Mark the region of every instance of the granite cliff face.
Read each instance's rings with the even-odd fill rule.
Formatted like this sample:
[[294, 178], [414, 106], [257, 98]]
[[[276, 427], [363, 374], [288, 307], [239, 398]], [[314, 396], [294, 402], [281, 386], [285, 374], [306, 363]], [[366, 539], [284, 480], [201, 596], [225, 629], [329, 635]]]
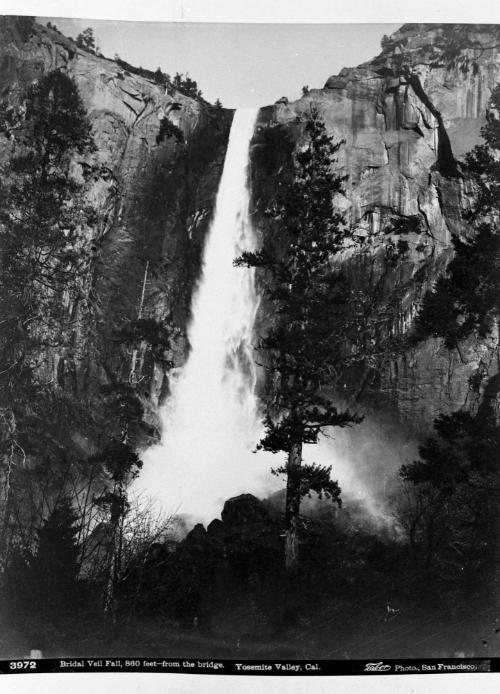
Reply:
[[[338, 169], [347, 176], [344, 194], [337, 201], [360, 244], [357, 250], [346, 250], [342, 262], [354, 286], [369, 298], [367, 321], [378, 316], [377, 341], [389, 336], [405, 337], [425, 292], [430, 289], [453, 255], [452, 237], [469, 238], [475, 233], [461, 216], [469, 207], [472, 189], [458, 162], [481, 139], [480, 130], [484, 123], [489, 98], [500, 77], [500, 38], [497, 26], [406, 25], [384, 41], [382, 53], [374, 60], [329, 78], [323, 89], [315, 89], [293, 104], [283, 99], [262, 111], [253, 146], [253, 185], [255, 210], [262, 232], [266, 233], [265, 209], [276, 192], [275, 182], [278, 172], [290, 165], [292, 151], [303, 146], [303, 118], [315, 105], [334, 140], [345, 140], [338, 157]], [[361, 404], [372, 414], [381, 407], [392, 410], [410, 431], [427, 433], [436, 414], [477, 407], [488, 379], [498, 371], [498, 335], [483, 339], [470, 338], [457, 350], [447, 350], [440, 339], [431, 339], [391, 356], [382, 354], [365, 361], [364, 368], [344, 371], [342, 399]], [[387, 228], [409, 217], [419, 226], [419, 233], [405, 234], [406, 246], [398, 246], [398, 238]]]
[[[198, 273], [203, 242], [213, 210], [233, 112], [212, 106], [201, 99], [194, 99], [143, 76], [125, 69], [115, 62], [82, 49], [58, 32], [37, 24], [24, 29], [17, 19], [5, 17], [0, 26], [0, 92], [5, 103], [18, 104], [30, 83], [55, 69], [63, 71], [75, 80], [90, 119], [97, 150], [90, 158], [75, 160], [76, 169], [92, 167], [97, 172], [87, 198], [96, 210], [96, 225], [87, 232], [94, 257], [91, 286], [93, 311], [81, 310], [71, 347], [45, 353], [38, 368], [42, 377], [79, 398], [91, 401], [98, 410], [104, 407], [100, 393], [101, 386], [128, 381], [133, 359], [136, 367], [133, 380], [153, 422], [155, 407], [168, 388], [164, 370], [155, 362], [144, 343], [135, 352], [115, 339], [117, 330], [137, 318], [144, 284], [142, 315], [170, 325], [174, 338], [166, 358], [175, 364], [182, 363], [186, 349], [184, 331], [189, 315], [191, 292]], [[94, 446], [84, 433], [75, 432], [74, 439], [88, 453]], [[10, 143], [2, 135], [4, 156], [8, 156]], [[165, 122], [169, 127], [163, 137], [160, 129]]]

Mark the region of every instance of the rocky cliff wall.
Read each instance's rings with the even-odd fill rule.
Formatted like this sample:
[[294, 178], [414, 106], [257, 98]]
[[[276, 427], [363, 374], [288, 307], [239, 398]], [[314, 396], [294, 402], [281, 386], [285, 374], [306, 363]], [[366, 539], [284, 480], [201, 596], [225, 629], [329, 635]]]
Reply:
[[[261, 234], [267, 231], [265, 212], [276, 192], [276, 181], [284, 168], [289, 167], [293, 150], [303, 146], [303, 121], [314, 104], [335, 141], [344, 140], [338, 156], [338, 171], [347, 175], [344, 195], [337, 198], [358, 243], [358, 250], [346, 252], [341, 262], [355, 290], [363, 294], [367, 320], [380, 319], [374, 339], [382, 344], [388, 336], [403, 338], [407, 335], [425, 292], [430, 289], [453, 256], [452, 237], [471, 238], [475, 230], [463, 220], [463, 212], [469, 209], [472, 187], [457, 161], [481, 140], [480, 130], [485, 121], [488, 100], [500, 77], [500, 38], [497, 26], [407, 25], [383, 41], [383, 52], [375, 59], [356, 68], [346, 68], [328, 79], [323, 89], [315, 89], [293, 104], [284, 99], [262, 110], [252, 149], [253, 205]], [[447, 350], [440, 339], [431, 339], [393, 354], [377, 355], [373, 348], [373, 357], [342, 374], [340, 397], [373, 413], [387, 408], [413, 432], [427, 433], [436, 415], [464, 408], [475, 410], [490, 377], [498, 372], [498, 337], [493, 335], [486, 339], [469, 338], [459, 350]], [[395, 221], [407, 218], [416, 219], [421, 231], [403, 236], [409, 245], [400, 250], [397, 236], [386, 232]]]
[[[77, 47], [75, 42], [44, 26], [23, 24], [14, 18], [5, 17], [0, 25], [0, 95], [4, 103], [18, 104], [32, 82], [53, 70], [62, 70], [75, 80], [89, 117], [97, 150], [91, 157], [74, 161], [76, 169], [93, 167], [96, 174], [86, 199], [97, 210], [95, 225], [85, 233], [93, 254], [92, 279], [73, 324], [74, 334], [68, 347], [44, 352], [37, 369], [40, 377], [92, 405], [105, 418], [101, 386], [130, 382], [131, 364], [135, 357], [134, 386], [154, 421], [154, 408], [167, 390], [166, 370], [150, 355], [144, 342], [136, 352], [116, 339], [116, 332], [137, 318], [145, 278], [143, 315], [167, 326], [174, 340], [164, 356], [177, 364], [183, 361], [186, 350], [184, 331], [189, 315], [191, 292], [198, 274], [204, 238], [212, 215], [232, 117], [232, 112], [192, 98], [124, 68], [116, 62]], [[74, 440], [88, 452], [94, 448], [85, 432], [75, 432]], [[2, 135], [4, 156], [8, 156], [9, 142]], [[161, 137], [161, 122], [169, 124], [169, 130]]]

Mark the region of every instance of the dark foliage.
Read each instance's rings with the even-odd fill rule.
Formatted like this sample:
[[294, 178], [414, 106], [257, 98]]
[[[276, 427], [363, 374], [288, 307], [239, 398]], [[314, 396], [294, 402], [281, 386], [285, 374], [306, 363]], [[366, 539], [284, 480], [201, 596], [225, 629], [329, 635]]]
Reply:
[[445, 495], [452, 494], [458, 485], [464, 483], [474, 486], [474, 479], [498, 478], [498, 456], [500, 448], [500, 430], [493, 417], [480, 414], [474, 417], [469, 413], [460, 411], [449, 415], [440, 415], [435, 422], [435, 429], [440, 439], [430, 439], [420, 449], [421, 460], [402, 467], [401, 474], [403, 478], [416, 484], [431, 483]]
[[87, 51], [95, 54], [96, 48], [95, 40], [92, 28], [88, 27], [81, 33], [77, 36], [76, 43], [79, 47]]
[[28, 41], [32, 34], [34, 29], [35, 23], [35, 16], [19, 16], [16, 18], [16, 22], [22, 41], [24, 42]]
[[411, 215], [404, 217], [400, 216], [393, 219], [385, 229], [386, 234], [404, 235], [412, 233], [415, 234], [419, 234], [423, 232], [422, 223], [422, 219], [420, 215]]
[[453, 239], [455, 255], [444, 274], [437, 281], [433, 290], [426, 294], [415, 323], [414, 339], [419, 340], [432, 336], [444, 338], [447, 347], [452, 348], [473, 333], [483, 337], [489, 333], [498, 317], [500, 309], [500, 291], [498, 281], [500, 270], [500, 237], [497, 223], [491, 221], [492, 215], [498, 214], [500, 203], [500, 166], [497, 159], [497, 153], [500, 148], [500, 127], [496, 115], [500, 106], [500, 89], [496, 88], [492, 94], [488, 122], [481, 131], [486, 144], [476, 146], [466, 157], [467, 170], [474, 178], [478, 187], [478, 194], [475, 209], [467, 215], [471, 222], [475, 222], [477, 231], [470, 242]]
[[78, 531], [78, 518], [69, 499], [63, 496], [57, 502], [52, 512], [38, 532], [38, 544], [34, 553], [25, 553], [15, 552], [12, 556], [3, 578], [3, 597], [8, 601], [10, 615], [13, 620], [21, 623], [25, 620], [35, 628], [44, 627], [48, 630], [62, 624], [77, 613], [79, 608], [79, 594], [78, 575], [79, 569], [77, 537]]
[[132, 65], [118, 56], [115, 56], [114, 61], [125, 71], [131, 74], [135, 74], [150, 80], [158, 83], [158, 78], [157, 71], [154, 71]]
[[93, 499], [94, 504], [109, 513], [109, 521], [114, 532], [129, 510], [129, 505], [126, 487], [138, 474], [143, 464], [132, 446], [124, 440], [119, 440], [111, 438], [101, 452], [89, 459], [89, 465], [97, 464], [108, 474], [108, 480], [100, 494]]
[[465, 163], [467, 170], [474, 178], [479, 188], [479, 192], [475, 207], [468, 215], [472, 221], [482, 216], [486, 216], [499, 210], [500, 201], [500, 164], [497, 153], [500, 148], [500, 121], [498, 117], [500, 110], [500, 85], [493, 90], [490, 100], [490, 108], [487, 114], [487, 124], [480, 130], [485, 143], [476, 146], [465, 156]]
[[161, 85], [166, 86], [170, 83], [170, 76], [162, 71], [160, 67], [158, 67], [156, 71], [154, 73], [154, 79], [156, 83]]
[[384, 34], [381, 40], [381, 48], [384, 50], [390, 49], [391, 47], [395, 45], [396, 42], [392, 40], [389, 36]]
[[161, 363], [165, 369], [169, 369], [173, 367], [173, 362], [168, 356], [168, 352], [171, 347], [171, 337], [173, 330], [165, 321], [160, 322], [152, 318], [140, 318], [130, 322], [120, 329], [116, 331], [113, 338], [114, 340], [137, 349], [143, 346], [155, 363]]
[[179, 92], [191, 98], [198, 100], [202, 100], [202, 92], [198, 88], [197, 82], [191, 79], [187, 73], [185, 76], [181, 73], [177, 72], [171, 81], [170, 86], [171, 89]]
[[498, 531], [498, 516], [500, 508], [500, 470], [498, 464], [500, 449], [500, 429], [490, 407], [481, 407], [476, 417], [463, 411], [440, 417], [434, 422], [438, 438], [430, 438], [420, 448], [420, 459], [401, 468], [401, 476], [413, 487], [413, 509], [406, 518], [414, 561], [419, 571], [424, 571], [429, 581], [431, 576], [448, 590], [470, 590], [478, 580], [482, 581], [495, 572], [499, 559], [496, 539]]
[[27, 100], [26, 120], [31, 127], [30, 140], [38, 155], [43, 155], [47, 161], [35, 162], [39, 167], [48, 161], [52, 163], [59, 163], [61, 157], [69, 152], [75, 151], [82, 154], [95, 149], [91, 133], [91, 127], [81, 97], [73, 80], [63, 72], [56, 70], [49, 73], [37, 83], [28, 91]]
[[110, 439], [127, 440], [133, 447], [141, 447], [151, 434], [149, 427], [144, 421], [144, 405], [136, 386], [128, 382], [117, 382], [100, 387], [103, 398], [103, 406], [106, 413], [106, 426], [101, 445], [106, 447], [106, 442]]
[[77, 578], [79, 570], [77, 537], [78, 531], [78, 517], [73, 508], [69, 498], [63, 497], [58, 501], [49, 517], [38, 533], [38, 547], [32, 563], [33, 574], [39, 582], [39, 589], [41, 594], [45, 599], [40, 600], [55, 614], [60, 610], [71, 611], [74, 604], [77, 591]]
[[121, 58], [116, 54], [114, 60], [125, 72], [138, 75], [154, 82], [159, 85], [166, 87], [167, 91], [172, 94], [176, 91], [194, 99], [203, 101], [202, 91], [198, 89], [197, 81], [191, 79], [188, 75], [184, 76], [183, 73], [176, 73], [173, 78], [159, 67], [154, 71], [141, 67], [134, 66]]
[[112, 480], [121, 484], [134, 477], [142, 466], [142, 463], [133, 448], [125, 442], [111, 439], [99, 456], [100, 461]]
[[[474, 36], [470, 25], [452, 23], [444, 25], [440, 35], [435, 43], [436, 57], [441, 64], [445, 64], [449, 68], [458, 67], [463, 73], [467, 74], [471, 68], [474, 69], [474, 55], [472, 59], [464, 49], [474, 49], [478, 51], [479, 56], [486, 46]], [[500, 34], [498, 25], [488, 24], [483, 25], [484, 31], [492, 34], [492, 45], [497, 44], [500, 40]]]
[[160, 124], [160, 128], [158, 133], [156, 137], [156, 143], [159, 144], [162, 142], [171, 138], [175, 138], [176, 143], [184, 143], [184, 136], [180, 128], [173, 123], [166, 117], [161, 119]]
[[[302, 464], [299, 477], [300, 495], [301, 500], [306, 496], [310, 497], [312, 492], [316, 493], [319, 499], [325, 498], [335, 502], [341, 507], [341, 489], [336, 481], [331, 480], [331, 466], [322, 466], [315, 464], [308, 465]], [[283, 466], [272, 470], [273, 475], [287, 475], [287, 468]]]
[[483, 337], [489, 333], [500, 310], [500, 289], [498, 283], [500, 268], [500, 235], [487, 224], [481, 224], [474, 240], [470, 244], [454, 239], [455, 256], [447, 268], [447, 273], [438, 279], [433, 290], [426, 294], [415, 322], [415, 338], [422, 339], [431, 336], [444, 338], [447, 348], [456, 347], [459, 342], [474, 332]]
[[140, 67], [135, 66], [123, 59], [119, 55], [115, 55], [114, 60], [122, 69], [130, 74], [135, 74], [154, 82], [159, 85], [165, 87], [170, 95], [176, 91], [196, 100], [203, 101], [202, 91], [198, 89], [197, 81], [191, 79], [188, 74], [176, 73], [173, 78], [169, 74], [162, 71], [160, 66], [155, 71]]

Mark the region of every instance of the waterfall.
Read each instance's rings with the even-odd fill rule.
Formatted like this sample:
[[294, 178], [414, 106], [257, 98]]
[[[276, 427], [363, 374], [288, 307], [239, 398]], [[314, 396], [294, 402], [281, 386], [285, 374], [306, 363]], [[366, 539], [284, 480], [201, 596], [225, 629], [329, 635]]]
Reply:
[[[249, 144], [254, 132], [257, 110], [244, 109], [236, 111], [231, 129], [224, 167], [218, 191], [214, 218], [209, 230], [204, 251], [202, 272], [193, 297], [191, 322], [188, 328], [190, 351], [185, 365], [172, 380], [171, 394], [161, 411], [162, 443], [143, 452], [144, 467], [133, 486], [135, 492], [160, 503], [164, 513], [186, 517], [189, 524], [200, 521], [206, 523], [219, 516], [225, 500], [240, 493], [250, 493], [262, 497], [284, 486], [284, 480], [271, 475], [270, 469], [283, 464], [286, 458], [261, 451], [256, 455], [252, 452], [264, 433], [255, 391], [256, 379], [254, 344], [254, 324], [259, 302], [253, 268], [235, 268], [233, 262], [242, 252], [256, 250], [256, 239], [249, 214], [248, 166]], [[356, 464], [357, 454], [345, 432], [335, 432], [335, 442], [324, 439], [317, 445], [304, 445], [304, 461], [333, 466], [332, 475], [341, 483], [344, 499], [354, 499], [363, 505], [368, 516], [386, 522], [386, 513], [380, 504], [364, 464]], [[355, 440], [359, 448], [360, 439], [358, 435]]]
[[270, 475], [270, 467], [276, 461], [271, 454], [251, 454], [262, 433], [255, 388], [256, 378], [253, 344], [253, 328], [259, 300], [255, 287], [253, 268], [235, 268], [232, 261], [244, 251], [256, 250], [256, 240], [249, 215], [248, 162], [250, 141], [254, 131], [258, 109], [243, 109], [236, 111], [231, 129], [224, 167], [217, 196], [215, 214], [206, 241], [201, 276], [192, 301], [192, 319], [188, 329], [190, 352], [185, 365], [173, 381], [171, 394], [161, 413], [163, 431], [161, 444], [143, 452], [144, 468], [134, 485], [136, 489], [160, 501], [165, 512], [188, 516], [192, 520], [207, 522], [219, 516], [225, 499], [240, 493], [263, 494], [283, 484]]

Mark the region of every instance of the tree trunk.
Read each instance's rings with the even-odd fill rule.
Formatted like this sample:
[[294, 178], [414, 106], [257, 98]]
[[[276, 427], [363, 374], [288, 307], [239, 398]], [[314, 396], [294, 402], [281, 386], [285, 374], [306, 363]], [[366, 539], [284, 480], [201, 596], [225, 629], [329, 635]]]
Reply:
[[0, 475], [1, 479], [0, 484], [0, 561], [4, 561], [8, 542], [7, 538], [11, 509], [11, 482], [12, 468], [14, 464], [14, 452], [16, 432], [16, 422], [15, 417], [12, 411], [9, 410], [0, 412], [0, 445], [3, 450], [0, 456]]
[[[142, 313], [144, 305], [145, 294], [148, 276], [149, 264], [149, 259], [146, 264], [142, 287], [141, 295], [137, 318], [138, 320], [142, 318]], [[133, 349], [129, 379], [129, 383], [137, 383], [136, 374], [136, 367], [138, 351], [137, 349]]]
[[112, 535], [108, 552], [106, 559], [107, 564], [104, 591], [104, 610], [105, 622], [113, 624], [114, 622], [114, 603], [115, 597], [114, 593], [115, 583], [116, 542], [116, 527], [112, 527]]
[[288, 573], [295, 573], [298, 568], [298, 537], [297, 530], [300, 506], [300, 471], [302, 459], [302, 442], [298, 442], [293, 444], [288, 456], [287, 467], [287, 480], [286, 495], [285, 518], [285, 567]]

